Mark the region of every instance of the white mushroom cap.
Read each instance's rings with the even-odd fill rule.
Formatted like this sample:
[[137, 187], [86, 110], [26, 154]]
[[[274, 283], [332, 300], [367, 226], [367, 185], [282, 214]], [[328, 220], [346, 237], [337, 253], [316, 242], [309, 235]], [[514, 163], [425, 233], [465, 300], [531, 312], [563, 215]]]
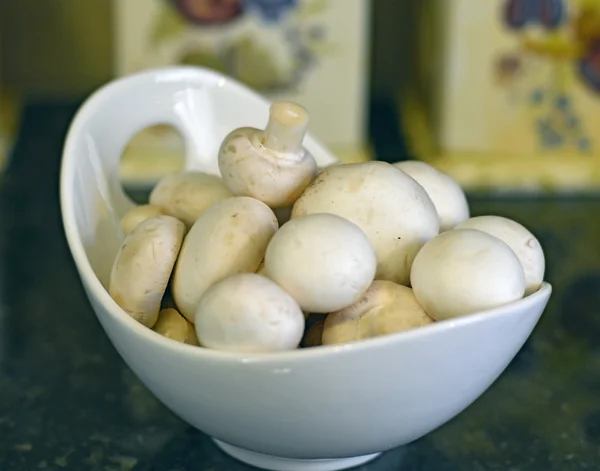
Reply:
[[410, 288], [388, 281], [376, 280], [358, 301], [344, 309], [329, 314], [325, 321], [322, 338], [323, 344], [341, 344], [363, 339], [404, 331], [416, 328], [432, 323], [433, 319], [427, 315], [416, 299], [413, 292]]
[[274, 282], [260, 275], [248, 273], [244, 273], [225, 278], [212, 285], [201, 298], [196, 312], [195, 323], [198, 338], [202, 346], [213, 349], [245, 353], [275, 352], [297, 348], [302, 338], [305, 323], [303, 314], [296, 302]]
[[472, 218], [458, 225], [455, 229], [476, 229], [487, 233], [498, 238], [508, 245], [516, 254], [521, 264], [525, 274], [526, 288], [525, 294], [528, 295], [538, 290], [543, 282], [545, 270], [545, 258], [543, 250], [537, 238], [528, 230], [522, 225], [510, 219], [498, 216], [480, 216]]
[[198, 345], [198, 343], [194, 326], [182, 316], [179, 313], [176, 309], [168, 308], [160, 311], [154, 330], [158, 333], [166, 337], [179, 342], [194, 345]]
[[313, 214], [294, 219], [283, 225], [270, 241], [265, 254], [265, 266], [270, 278], [278, 284], [295, 299], [304, 311], [315, 313], [324, 313], [340, 309], [356, 301], [370, 285], [374, 278], [377, 262], [375, 252], [368, 238], [357, 225], [341, 217], [331, 214]]
[[411, 281], [414, 294], [427, 313], [435, 319], [441, 320], [471, 314], [507, 304], [522, 298], [525, 291], [525, 276], [519, 260], [511, 248], [498, 238], [477, 230], [467, 229], [455, 229], [441, 234], [427, 243], [416, 256], [411, 273]]
[[435, 207], [423, 187], [399, 169], [388, 163], [377, 161], [338, 165], [329, 167], [321, 172], [293, 206], [292, 220], [305, 215], [319, 213], [332, 213], [352, 221], [362, 229], [371, 242], [377, 255], [378, 264], [376, 278], [388, 280], [401, 284], [408, 285], [411, 265], [416, 254], [423, 244], [438, 234], [439, 223]]
[[469, 218], [469, 206], [465, 195], [458, 183], [445, 173], [424, 162], [413, 160], [398, 162], [393, 165], [405, 172], [425, 189], [435, 206], [437, 211], [440, 223], [440, 232], [451, 229], [461, 222]]
[[272, 210], [262, 202], [248, 197], [231, 197], [216, 203], [205, 211], [196, 221], [185, 238], [173, 275], [171, 286], [172, 295], [179, 310], [189, 321], [193, 322], [198, 302], [206, 289], [215, 282], [230, 275], [244, 272], [255, 273], [264, 257], [267, 246], [278, 227], [277, 220]]
[[170, 216], [162, 215], [142, 221], [124, 240], [117, 254], [112, 268], [109, 285], [109, 294], [122, 309], [139, 322], [148, 327], [153, 327], [157, 320], [162, 299], [182, 244], [185, 231], [185, 225], [177, 219]]
[[308, 112], [298, 104], [290, 102], [276, 102], [271, 106], [269, 120], [264, 131], [247, 127], [234, 130], [224, 139], [219, 151], [219, 168], [225, 183], [235, 194], [255, 197], [273, 208], [281, 208], [292, 205], [316, 175], [316, 162], [310, 153], [301, 146], [307, 128]]
[[151, 192], [149, 202], [153, 205], [159, 207], [163, 212], [179, 219], [189, 228], [204, 211], [213, 204], [226, 198], [234, 196], [232, 192], [225, 185], [220, 177], [200, 172], [186, 171], [165, 176], [158, 183]]
[[159, 207], [149, 204], [137, 206], [131, 209], [125, 214], [121, 220], [121, 228], [124, 235], [128, 235], [130, 233], [144, 220], [164, 214], [164, 213]]

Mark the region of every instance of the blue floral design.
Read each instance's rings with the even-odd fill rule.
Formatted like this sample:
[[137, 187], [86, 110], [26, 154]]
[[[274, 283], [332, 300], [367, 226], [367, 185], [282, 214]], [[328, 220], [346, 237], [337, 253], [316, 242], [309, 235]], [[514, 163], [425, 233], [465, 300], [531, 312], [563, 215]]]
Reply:
[[514, 30], [519, 30], [530, 24], [541, 24], [544, 28], [552, 30], [563, 24], [566, 18], [566, 9], [563, 0], [507, 0], [504, 6], [504, 19], [505, 25]]
[[280, 21], [286, 12], [295, 8], [298, 4], [298, 0], [242, 0], [242, 5], [246, 8], [257, 12], [264, 21], [269, 22], [276, 22]]
[[555, 105], [556, 109], [562, 112], [567, 112], [570, 108], [570, 102], [569, 97], [563, 94], [561, 94], [555, 97]]
[[539, 105], [543, 103], [544, 97], [545, 95], [543, 90], [541, 89], [536, 89], [530, 94], [530, 99], [533, 105]]
[[[535, 124], [535, 128], [540, 144], [544, 149], [555, 150], [572, 147], [583, 153], [589, 153], [592, 147], [592, 143], [589, 136], [582, 125], [580, 117], [576, 114], [571, 97], [564, 93], [553, 93], [549, 90], [535, 89], [530, 99], [532, 104], [539, 105], [547, 103], [551, 104], [551, 108], [538, 118]], [[532, 97], [538, 95], [535, 100]], [[541, 102], [537, 100], [540, 98]]]
[[585, 152], [589, 152], [590, 150], [591, 145], [589, 139], [584, 137], [582, 137], [578, 139], [578, 143], [577, 144], [580, 151]]

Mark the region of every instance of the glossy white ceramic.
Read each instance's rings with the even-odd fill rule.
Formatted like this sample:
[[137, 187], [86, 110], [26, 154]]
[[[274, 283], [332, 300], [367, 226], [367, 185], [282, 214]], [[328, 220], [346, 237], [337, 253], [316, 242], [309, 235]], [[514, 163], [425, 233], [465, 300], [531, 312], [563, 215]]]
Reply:
[[[547, 283], [536, 293], [509, 306], [407, 332], [343, 346], [331, 346], [273, 354], [243, 355], [213, 351], [171, 341], [140, 325], [122, 311], [105, 290], [112, 261], [122, 239], [118, 220], [133, 203], [125, 196], [116, 177], [120, 154], [132, 134], [150, 124], [169, 123], [181, 130], [187, 145], [187, 168], [217, 173], [216, 152], [225, 134], [237, 126], [265, 126], [269, 103], [233, 80], [208, 70], [176, 67], [140, 73], [110, 83], [91, 96], [74, 117], [65, 144], [61, 174], [61, 207], [67, 239], [86, 293], [104, 329], [123, 359], [158, 399], [187, 422], [214, 438], [224, 451], [241, 460], [267, 469], [329, 471], [361, 464], [388, 450], [419, 438], [451, 419], [483, 393], [504, 370], [532, 331], [549, 299], [551, 288]], [[336, 161], [333, 155], [309, 135], [304, 142], [322, 166]]]

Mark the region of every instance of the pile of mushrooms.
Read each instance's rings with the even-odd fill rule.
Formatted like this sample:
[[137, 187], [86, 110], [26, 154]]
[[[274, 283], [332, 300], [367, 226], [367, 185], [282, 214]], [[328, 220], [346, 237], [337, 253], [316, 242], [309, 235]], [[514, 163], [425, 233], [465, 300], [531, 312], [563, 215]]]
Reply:
[[218, 155], [221, 177], [193, 171], [168, 175], [156, 184], [147, 203], [133, 208], [121, 220], [123, 241], [114, 261], [108, 289], [113, 300], [132, 318], [170, 340], [204, 348], [243, 353], [260, 353], [354, 342], [424, 327], [435, 322], [483, 311], [516, 301], [535, 292], [542, 283], [545, 267], [544, 253], [537, 239], [522, 225], [507, 218], [490, 215], [471, 218], [465, 193], [450, 176], [423, 162], [410, 161], [391, 164], [378, 161], [334, 165], [320, 169], [303, 144], [309, 117], [305, 108], [290, 101], [273, 103], [265, 130], [247, 127], [234, 130], [223, 139]]

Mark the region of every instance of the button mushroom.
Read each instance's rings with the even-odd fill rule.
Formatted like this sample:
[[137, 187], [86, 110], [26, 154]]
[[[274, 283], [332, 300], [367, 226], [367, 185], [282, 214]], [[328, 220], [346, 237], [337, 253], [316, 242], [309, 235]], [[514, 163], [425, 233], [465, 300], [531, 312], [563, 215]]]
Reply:
[[162, 210], [159, 207], [149, 204], [136, 206], [128, 211], [121, 219], [121, 228], [125, 236], [132, 232], [142, 221], [154, 217], [164, 214]]
[[206, 210], [196, 221], [185, 238], [173, 275], [171, 286], [172, 295], [179, 310], [190, 322], [194, 322], [193, 318], [199, 299], [210, 285], [221, 279], [230, 275], [244, 272], [255, 273], [264, 257], [268, 243], [278, 228], [277, 220], [272, 210], [262, 202], [249, 197], [231, 197], [215, 204]]
[[164, 309], [159, 312], [158, 320], [153, 329], [158, 333], [177, 342], [186, 343], [193, 345], [198, 345], [198, 343], [194, 326], [182, 316], [179, 313], [176, 309], [168, 308], [169, 309]]
[[542, 283], [545, 271], [545, 258], [543, 250], [537, 238], [528, 230], [522, 225], [505, 217], [491, 216], [481, 216], [472, 218], [458, 225], [456, 229], [476, 229], [487, 233], [498, 238], [504, 242], [514, 251], [522, 265], [525, 274], [526, 288], [525, 295], [529, 295], [538, 290]]
[[425, 189], [435, 206], [438, 214], [441, 232], [451, 229], [461, 222], [469, 218], [469, 208], [467, 200], [462, 189], [450, 176], [443, 172], [424, 162], [411, 160], [394, 163], [395, 166], [403, 171], [415, 180]]
[[410, 288], [388, 281], [376, 280], [356, 303], [339, 311], [331, 313], [325, 319], [322, 337], [323, 344], [341, 344], [368, 338], [390, 334], [420, 327], [432, 323], [433, 319], [427, 315], [416, 299], [413, 292]]
[[268, 123], [264, 131], [247, 127], [234, 130], [223, 141], [219, 151], [219, 167], [225, 183], [235, 194], [257, 198], [273, 208], [281, 208], [291, 206], [313, 179], [316, 173], [316, 163], [313, 157], [302, 145], [308, 122], [308, 112], [300, 105], [290, 102], [276, 102], [271, 106]]
[[295, 299], [303, 310], [314, 313], [324, 313], [340, 309], [356, 301], [370, 285], [374, 278], [377, 262], [375, 252], [365, 233], [355, 224], [339, 216], [331, 214], [313, 214], [294, 219], [283, 225], [270, 241], [265, 254], [265, 265], [269, 278], [273, 280]]
[[525, 291], [525, 276], [519, 260], [511, 248], [499, 239], [482, 231], [467, 229], [455, 229], [443, 233], [425, 244], [414, 260], [411, 275], [412, 288], [419, 303], [430, 316], [437, 320], [441, 320], [471, 314], [507, 304], [522, 298]]
[[400, 284], [408, 285], [411, 265], [416, 254], [423, 244], [438, 234], [438, 217], [434, 205], [424, 189], [405, 173], [388, 163], [377, 161], [331, 166], [322, 171], [294, 204], [292, 212], [292, 221], [296, 218], [309, 214], [320, 213], [331, 213], [345, 218], [357, 224], [364, 232], [374, 246], [378, 262], [376, 278], [393, 281]]
[[302, 338], [305, 323], [303, 313], [293, 298], [280, 288], [277, 284], [263, 276], [251, 273], [244, 273], [225, 278], [212, 285], [200, 299], [195, 316], [195, 325], [198, 338], [202, 346], [213, 349], [245, 353], [257, 353], [283, 351], [297, 348]]
[[119, 306], [132, 317], [147, 327], [153, 327], [157, 320], [162, 299], [182, 244], [185, 231], [185, 225], [177, 219], [166, 215], [162, 215], [142, 221], [124, 240], [116, 256], [111, 272], [109, 286], [109, 293]]
[[149, 200], [150, 204], [159, 207], [164, 213], [180, 219], [189, 228], [204, 211], [213, 204], [221, 200], [234, 196], [232, 192], [226, 187], [220, 177], [200, 172], [181, 172], [167, 175], [161, 179], [151, 192]]

